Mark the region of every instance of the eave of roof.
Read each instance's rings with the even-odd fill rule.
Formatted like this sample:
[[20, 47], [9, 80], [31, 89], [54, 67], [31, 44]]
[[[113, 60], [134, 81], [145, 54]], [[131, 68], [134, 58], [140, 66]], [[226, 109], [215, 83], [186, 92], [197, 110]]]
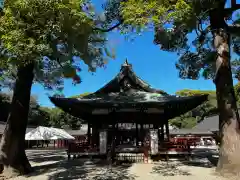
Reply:
[[50, 97], [50, 100], [56, 105], [58, 105], [57, 101], [64, 101], [69, 103], [67, 104], [84, 104], [84, 105], [88, 104], [92, 104], [96, 106], [100, 105], [101, 104], [108, 104], [115, 105], [115, 106], [119, 104], [135, 104], [139, 103], [144, 104], [153, 104], [160, 105], [166, 103], [172, 103], [170, 102], [177, 103], [187, 103], [191, 102], [199, 105], [203, 102], [207, 100], [207, 95], [190, 96], [186, 97], [172, 96], [163, 96], [156, 93], [152, 93], [140, 92], [141, 91], [133, 93], [128, 94], [122, 93], [113, 93], [106, 95], [92, 96], [77, 98], [78, 99], [72, 98]]

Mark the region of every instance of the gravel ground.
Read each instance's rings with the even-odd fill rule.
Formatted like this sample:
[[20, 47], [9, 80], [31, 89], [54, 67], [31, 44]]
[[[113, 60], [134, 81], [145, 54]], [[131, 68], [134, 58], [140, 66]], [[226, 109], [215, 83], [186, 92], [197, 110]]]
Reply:
[[217, 176], [214, 172], [214, 167], [206, 157], [206, 155], [203, 155], [190, 161], [180, 161], [174, 160], [167, 162], [160, 162], [148, 164], [135, 163], [130, 165], [115, 166], [111, 167], [106, 163], [95, 160], [91, 162], [91, 161], [81, 159], [71, 160], [68, 161], [65, 151], [57, 151], [31, 150], [26, 152], [32, 165], [35, 169], [35, 172], [27, 176], [24, 176], [11, 179], [14, 180], [56, 180], [115, 180], [184, 180], [219, 180], [224, 179]]

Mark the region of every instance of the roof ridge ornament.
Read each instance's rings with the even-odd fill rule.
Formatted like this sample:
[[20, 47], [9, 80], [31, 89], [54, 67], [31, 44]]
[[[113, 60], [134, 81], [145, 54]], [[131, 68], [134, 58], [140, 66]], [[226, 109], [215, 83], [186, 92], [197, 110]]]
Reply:
[[131, 69], [132, 68], [132, 64], [129, 63], [127, 59], [127, 57], [125, 61], [121, 66], [121, 70], [119, 71], [122, 71], [126, 69]]
[[129, 63], [128, 64], [128, 60], [127, 57], [125, 61], [122, 65], [122, 67], [131, 67], [133, 65]]
[[129, 65], [127, 58], [126, 57], [125, 64], [128, 65]]

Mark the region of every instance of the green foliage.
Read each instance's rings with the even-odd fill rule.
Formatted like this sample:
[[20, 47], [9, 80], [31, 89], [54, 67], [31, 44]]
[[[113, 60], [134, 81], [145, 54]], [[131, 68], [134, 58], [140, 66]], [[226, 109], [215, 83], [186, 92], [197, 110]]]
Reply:
[[60, 109], [58, 108], [50, 108], [42, 107], [41, 110], [46, 114], [47, 126], [55, 127], [57, 128], [74, 129], [79, 129], [81, 127], [82, 121], [81, 119], [75, 117], [70, 115], [71, 114], [66, 113]]
[[35, 67], [35, 80], [43, 84], [46, 88], [50, 88], [56, 87], [61, 89], [63, 84], [63, 78], [72, 78], [75, 84], [82, 82], [77, 73], [81, 68], [79, 64], [79, 60], [83, 60], [88, 66], [90, 71], [95, 71], [96, 67], [103, 67], [106, 60], [105, 45], [106, 41], [105, 34], [99, 31], [94, 31], [94, 28], [99, 22], [94, 21], [94, 12], [84, 12], [84, 6], [89, 3], [84, 0], [66, 0], [62, 1], [56, 0], [18, 0], [4, 5], [4, 14], [0, 18], [0, 39], [1, 43], [0, 50], [0, 85], [9, 87], [9, 81], [14, 82], [16, 69], [17, 67], [25, 65], [28, 63], [34, 63]]
[[175, 127], [179, 128], [180, 129], [184, 128], [188, 129], [192, 128], [197, 125], [197, 121], [195, 117], [191, 117], [189, 114], [185, 114], [185, 115], [178, 117], [177, 117], [173, 119], [169, 120], [169, 123]]
[[180, 96], [188, 96], [201, 95], [208, 94], [208, 99], [207, 103], [208, 103], [212, 106], [216, 107], [217, 106], [216, 93], [215, 91], [209, 90], [204, 91], [200, 90], [194, 90], [182, 89], [184, 90], [177, 91], [176, 94]]
[[[184, 79], [197, 79], [201, 76], [208, 79], [213, 78], [215, 74], [215, 59], [217, 54], [212, 41], [213, 39], [210, 21], [210, 13], [214, 8], [218, 8], [223, 13], [228, 12], [224, 7], [226, 1], [204, 0], [195, 0], [191, 1], [187, 0], [154, 0], [150, 1], [138, 0], [130, 0], [121, 2], [121, 8], [122, 16], [124, 20], [124, 24], [131, 26], [130, 30], [138, 33], [142, 31], [151, 29], [155, 32], [154, 43], [160, 46], [161, 50], [176, 52], [181, 56], [176, 64], [176, 67], [179, 72], [179, 76]], [[235, 53], [240, 54], [239, 34], [235, 33], [231, 33], [232, 43], [231, 44]], [[239, 15], [236, 15], [232, 21], [226, 21], [227, 25], [232, 24], [239, 24]], [[231, 17], [235, 7], [229, 10], [227, 16], [218, 16], [224, 20], [228, 17]], [[197, 38], [192, 41], [189, 35], [194, 32]]]
[[[37, 98], [33, 96], [31, 96], [30, 103], [28, 120], [28, 124], [31, 125], [40, 125], [47, 126], [48, 124], [48, 114], [46, 114], [45, 110], [44, 112], [38, 103], [37, 102]], [[1, 111], [0, 116], [0, 121], [6, 122], [7, 120], [8, 114], [10, 110], [10, 105], [12, 96], [11, 94], [1, 93], [0, 94], [0, 107]]]
[[237, 104], [239, 107], [240, 103], [240, 83], [238, 82], [234, 87], [234, 89], [237, 101]]
[[[45, 108], [45, 111], [48, 112], [49, 116], [49, 125], [55, 127], [61, 128], [78, 129], [80, 128], [83, 121], [83, 120], [73, 116], [65, 112], [58, 108], [54, 108], [50, 109], [51, 108]], [[79, 95], [72, 96], [69, 98], [78, 98], [83, 97], [89, 94], [91, 94], [87, 92]]]
[[183, 96], [188, 96], [201, 95], [208, 94], [208, 101], [202, 104], [191, 111], [184, 114], [169, 121], [171, 124], [179, 128], [191, 128], [193, 127], [202, 120], [203, 120], [205, 116], [208, 116], [212, 114], [216, 114], [217, 112], [217, 106], [216, 95], [215, 91], [211, 91], [191, 90], [185, 89], [176, 92], [176, 95]]
[[[81, 126], [83, 120], [82, 120], [67, 113], [62, 111], [59, 115], [59, 118], [63, 124], [61, 127], [67, 129], [79, 129]], [[56, 126], [57, 125], [53, 126], [56, 127]]]
[[234, 59], [231, 64], [232, 66], [232, 72], [235, 76], [234, 77], [239, 80], [238, 81], [240, 80], [240, 60], [238, 59]]
[[[214, 114], [218, 114], [217, 106], [216, 93], [215, 91], [211, 91], [207, 90], [208, 91], [194, 90], [185, 89], [176, 92], [176, 95], [183, 96], [190, 96], [199, 95], [208, 94], [208, 101], [202, 104], [191, 111], [179, 117], [177, 117], [169, 121], [170, 123], [171, 124], [179, 128], [190, 128], [195, 126], [197, 122], [198, 123], [200, 122], [205, 118], [203, 117], [209, 116]], [[238, 106], [240, 103], [240, 83], [237, 83], [234, 87], [234, 88], [238, 102]]]
[[[37, 102], [37, 97], [31, 96], [30, 103], [29, 111], [28, 122], [29, 125], [38, 126], [49, 126], [61, 128], [78, 129], [80, 128], [83, 121], [81, 119], [74, 117], [58, 108], [53, 108], [41, 107]], [[0, 116], [0, 121], [6, 122], [10, 108], [10, 105], [12, 96], [13, 95], [4, 93], [0, 93], [0, 107], [1, 111]], [[90, 93], [86, 93], [76, 96], [77, 97], [83, 96], [88, 94]]]

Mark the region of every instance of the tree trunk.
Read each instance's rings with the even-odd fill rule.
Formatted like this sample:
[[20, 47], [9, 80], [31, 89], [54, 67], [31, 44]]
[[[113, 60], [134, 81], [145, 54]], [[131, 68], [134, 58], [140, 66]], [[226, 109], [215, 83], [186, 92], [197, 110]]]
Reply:
[[222, 7], [218, 8], [210, 13], [210, 19], [212, 32], [214, 39], [214, 46], [218, 54], [216, 60], [216, 75], [215, 79], [217, 100], [218, 104], [219, 116], [219, 126], [220, 146], [219, 159], [217, 167], [217, 171], [224, 175], [237, 175], [240, 170], [240, 142], [239, 119], [239, 115], [237, 110], [236, 99], [233, 87], [233, 81], [231, 69], [230, 58], [230, 37], [227, 33], [226, 25], [224, 19], [225, 18], [220, 16], [223, 15], [224, 3]]
[[8, 177], [12, 177], [29, 173], [33, 170], [26, 156], [25, 151], [25, 136], [28, 119], [29, 106], [31, 90], [34, 75], [33, 72], [34, 64], [28, 64], [23, 67], [18, 67], [17, 78], [15, 84], [11, 106], [10, 112], [7, 121], [3, 136], [1, 140], [0, 146], [1, 156], [0, 156], [3, 169], [3, 176]]

